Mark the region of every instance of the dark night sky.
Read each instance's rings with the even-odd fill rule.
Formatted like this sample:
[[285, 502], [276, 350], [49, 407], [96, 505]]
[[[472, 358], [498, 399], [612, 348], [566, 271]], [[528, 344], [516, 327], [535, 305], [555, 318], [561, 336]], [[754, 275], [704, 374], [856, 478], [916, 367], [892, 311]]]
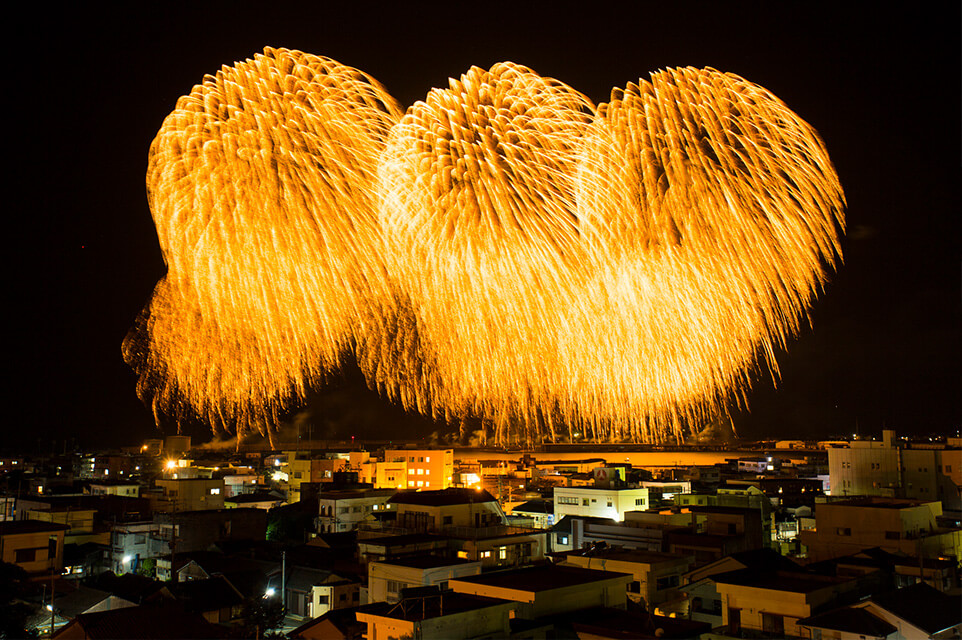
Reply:
[[[862, 3], [517, 3], [348, 3], [333, 9], [326, 3], [201, 3], [187, 10], [166, 4], [109, 11], [78, 7], [62, 13], [41, 4], [11, 29], [13, 40], [6, 58], [8, 160], [12, 257], [8, 281], [13, 292], [9, 396], [3, 433], [5, 444], [36, 447], [37, 439], [76, 437], [86, 444], [128, 444], [155, 433], [151, 416], [134, 395], [134, 377], [121, 359], [120, 342], [164, 269], [143, 186], [149, 143], [176, 101], [206, 74], [260, 51], [267, 44], [331, 57], [374, 75], [406, 106], [468, 68], [510, 59], [565, 82], [601, 102], [611, 89], [668, 66], [710, 66], [739, 74], [771, 90], [821, 133], [849, 198], [843, 265], [813, 309], [811, 326], [779, 358], [783, 376], [777, 390], [761, 379], [750, 397], [752, 412], [735, 416], [741, 436], [821, 436], [848, 431], [877, 432], [884, 425], [908, 434], [955, 431], [962, 423], [962, 309], [960, 305], [960, 5], [952, 2], [882, 9]], [[353, 378], [320, 397], [314, 419], [332, 424], [338, 434], [378, 435], [376, 425], [402, 421], [413, 435], [416, 421], [366, 396]]]

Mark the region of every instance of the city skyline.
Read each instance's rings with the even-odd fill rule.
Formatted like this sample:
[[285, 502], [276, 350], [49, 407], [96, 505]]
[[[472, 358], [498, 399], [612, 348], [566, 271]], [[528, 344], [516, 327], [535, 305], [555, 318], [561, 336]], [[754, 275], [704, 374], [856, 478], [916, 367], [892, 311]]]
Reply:
[[[21, 86], [33, 88], [21, 104], [25, 155], [14, 180], [32, 209], [28, 230], [42, 242], [39, 254], [21, 242], [19, 264], [36, 264], [18, 284], [26, 340], [14, 347], [15, 397], [25, 399], [8, 428], [11, 437], [29, 444], [38, 437], [61, 438], [100, 431], [107, 443], [126, 433], [135, 439], [151, 435], [152, 417], [134, 395], [134, 377], [120, 358], [120, 342], [164, 270], [143, 187], [148, 145], [175, 101], [208, 73], [274, 45], [331, 57], [373, 74], [406, 106], [474, 64], [484, 67], [508, 59], [577, 87], [596, 102], [607, 101], [607, 90], [666, 67], [709, 66], [740, 75], [771, 90], [821, 134], [846, 193], [848, 229], [841, 264], [812, 310], [812, 326], [776, 357], [783, 374], [777, 391], [762, 376], [748, 399], [752, 412], [734, 414], [738, 434], [756, 437], [880, 431], [884, 425], [908, 433], [958, 429], [960, 378], [958, 95], [949, 88], [958, 76], [957, 15], [874, 13], [832, 7], [829, 16], [754, 5], [615, 8], [609, 16], [552, 13], [542, 4], [514, 9], [512, 30], [503, 11], [407, 15], [384, 11], [367, 16], [346, 10], [280, 17], [221, 11], [209, 4], [194, 14], [167, 9], [141, 15], [51, 16], [38, 44], [19, 49], [35, 56], [33, 64], [20, 61]], [[320, 396], [313, 414], [318, 422], [333, 421], [337, 438], [365, 424], [399, 419], [400, 412], [368, 395], [349, 374]], [[433, 427], [411, 416], [408, 435], [427, 435]], [[58, 77], [51, 93], [26, 74], [41, 69], [41, 78]]]

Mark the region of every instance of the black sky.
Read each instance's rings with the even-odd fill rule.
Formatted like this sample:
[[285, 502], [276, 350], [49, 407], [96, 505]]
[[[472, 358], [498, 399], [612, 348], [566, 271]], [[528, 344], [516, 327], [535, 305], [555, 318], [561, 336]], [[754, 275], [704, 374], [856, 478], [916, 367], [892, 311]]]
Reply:
[[[811, 326], [779, 358], [783, 376], [777, 390], [762, 379], [750, 397], [752, 411], [735, 416], [741, 436], [816, 436], [893, 427], [906, 434], [957, 430], [962, 424], [962, 336], [960, 221], [960, 10], [959, 3], [905, 4], [895, 10], [862, 3], [515, 2], [509, 3], [203, 3], [187, 8], [168, 3], [107, 10], [78, 5], [65, 11], [38, 3], [14, 26], [6, 62], [8, 200], [11, 306], [9, 412], [2, 428], [5, 443], [35, 447], [37, 439], [79, 438], [85, 443], [127, 444], [154, 433], [152, 417], [134, 395], [134, 377], [121, 359], [120, 342], [165, 269], [146, 201], [144, 182], [148, 145], [178, 97], [219, 67], [251, 56], [269, 44], [329, 56], [375, 76], [406, 106], [469, 68], [511, 59], [564, 82], [603, 102], [611, 89], [668, 66], [709, 66], [739, 74], [771, 90], [821, 133], [847, 193], [849, 233], [843, 244], [845, 262], [814, 307]], [[341, 436], [352, 430], [369, 436], [401, 417], [362, 393], [355, 378], [322, 395], [316, 418]], [[354, 415], [355, 399], [362, 398], [363, 416]]]

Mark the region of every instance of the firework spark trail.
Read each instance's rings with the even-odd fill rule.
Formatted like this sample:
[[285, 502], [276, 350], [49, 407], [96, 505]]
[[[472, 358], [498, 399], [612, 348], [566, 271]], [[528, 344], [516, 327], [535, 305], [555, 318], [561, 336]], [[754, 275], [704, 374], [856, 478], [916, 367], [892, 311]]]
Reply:
[[354, 344], [354, 334], [370, 331], [368, 309], [390, 300], [382, 265], [368, 256], [381, 245], [373, 198], [377, 161], [389, 131], [402, 114], [395, 102], [371, 77], [329, 59], [286, 50], [265, 49], [265, 53], [209, 76], [176, 104], [151, 146], [147, 180], [149, 200], [168, 270], [140, 324], [125, 343], [126, 356], [141, 375], [140, 394], [161, 411], [178, 398], [213, 425], [276, 423], [277, 411], [339, 366], [343, 355]]
[[435, 354], [433, 370], [444, 385], [432, 389], [434, 401], [444, 413], [482, 415], [496, 423], [499, 439], [507, 436], [508, 426], [528, 427], [552, 392], [546, 382], [555, 366], [557, 321], [575, 281], [584, 276], [585, 252], [578, 234], [573, 188], [579, 141], [592, 116], [592, 105], [583, 95], [560, 83], [512, 63], [496, 64], [489, 72], [474, 67], [444, 90], [434, 89], [424, 101], [414, 105], [392, 132], [380, 168], [381, 221], [392, 250], [388, 252], [390, 272], [417, 303], [417, 316], [423, 327], [423, 341]]
[[683, 426], [725, 410], [729, 395], [743, 394], [759, 361], [776, 372], [773, 351], [794, 334], [838, 255], [844, 197], [818, 134], [767, 91], [736, 76], [707, 69], [666, 70], [619, 91], [597, 109], [574, 89], [510, 62], [472, 70], [411, 107], [400, 121], [393, 101], [367, 76], [329, 60], [294, 52], [266, 50], [265, 55], [224, 70], [179, 102], [152, 146], [148, 183], [155, 220], [170, 270], [124, 346], [128, 360], [140, 374], [139, 392], [161, 413], [185, 405], [215, 425], [270, 428], [285, 405], [298, 401], [352, 348], [370, 384], [409, 408], [451, 419], [477, 416], [492, 424], [497, 441], [555, 439], [557, 423], [604, 439], [631, 438], [655, 442], [681, 437]]
[[757, 357], [777, 372], [772, 351], [798, 330], [799, 323], [838, 255], [843, 196], [825, 149], [812, 129], [767, 91], [734, 75], [688, 68], [655, 73], [650, 81], [613, 91], [611, 102], [602, 106], [585, 140], [578, 182], [579, 211], [587, 243], [593, 245], [595, 281], [576, 298], [584, 300], [564, 358], [574, 361], [588, 353], [606, 366], [581, 365], [577, 385], [569, 391], [580, 411], [602, 426], [600, 437], [612, 437], [611, 426], [656, 442], [668, 434], [647, 420], [654, 415], [679, 438], [679, 426], [722, 410], [728, 394], [746, 389]]

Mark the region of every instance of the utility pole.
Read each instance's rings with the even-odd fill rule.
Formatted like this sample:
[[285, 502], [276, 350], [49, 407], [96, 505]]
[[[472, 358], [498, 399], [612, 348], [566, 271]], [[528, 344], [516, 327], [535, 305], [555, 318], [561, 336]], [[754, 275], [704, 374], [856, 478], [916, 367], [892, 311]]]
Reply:
[[286, 551], [282, 551], [282, 566], [281, 579], [282, 601], [282, 607], [285, 611], [286, 616]]

